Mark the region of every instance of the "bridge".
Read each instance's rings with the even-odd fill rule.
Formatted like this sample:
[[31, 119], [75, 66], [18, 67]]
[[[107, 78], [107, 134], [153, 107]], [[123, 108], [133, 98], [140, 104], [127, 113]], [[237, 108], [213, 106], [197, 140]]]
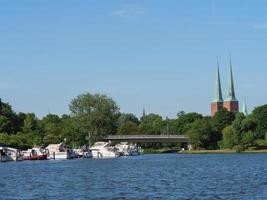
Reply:
[[188, 143], [188, 137], [185, 135], [110, 135], [102, 139], [113, 142], [114, 143], [124, 142], [143, 143]]

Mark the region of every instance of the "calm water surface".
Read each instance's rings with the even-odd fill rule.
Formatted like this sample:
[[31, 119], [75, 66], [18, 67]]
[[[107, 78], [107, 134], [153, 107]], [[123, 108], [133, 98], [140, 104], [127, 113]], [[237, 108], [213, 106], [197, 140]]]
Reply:
[[166, 199], [223, 199], [228, 200], [235, 199], [237, 200], [244, 199], [248, 200], [267, 199], [267, 154], [195, 155], [166, 154], [164, 155], [148, 155], [136, 157], [129, 157], [113, 159], [99, 160], [84, 159], [84, 160], [22, 162], [4, 163], [0, 163], [0, 199], [67, 199]]

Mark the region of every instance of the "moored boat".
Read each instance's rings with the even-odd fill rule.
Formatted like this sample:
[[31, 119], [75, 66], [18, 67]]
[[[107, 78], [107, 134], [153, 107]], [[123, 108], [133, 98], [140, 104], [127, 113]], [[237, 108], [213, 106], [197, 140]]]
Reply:
[[48, 159], [74, 159], [76, 157], [75, 153], [72, 149], [68, 147], [63, 143], [58, 143], [60, 144], [51, 144], [45, 148], [48, 153]]
[[32, 149], [28, 149], [28, 150], [23, 152], [23, 160], [47, 160], [47, 153], [43, 148], [39, 147], [33, 147]]
[[115, 147], [110, 144], [112, 143], [104, 142], [96, 142], [90, 149], [92, 153], [93, 158], [115, 158], [119, 156], [120, 155], [118, 151]]
[[92, 154], [90, 150], [81, 148], [79, 149], [73, 149], [73, 150], [75, 153], [76, 158], [92, 158]]
[[21, 152], [17, 149], [9, 147], [0, 147], [0, 162], [18, 161], [22, 161], [23, 160]]
[[126, 156], [135, 156], [143, 154], [143, 149], [135, 144], [133, 144], [126, 142], [122, 142], [118, 144], [117, 143], [115, 147], [117, 148], [119, 153], [121, 154], [119, 155]]

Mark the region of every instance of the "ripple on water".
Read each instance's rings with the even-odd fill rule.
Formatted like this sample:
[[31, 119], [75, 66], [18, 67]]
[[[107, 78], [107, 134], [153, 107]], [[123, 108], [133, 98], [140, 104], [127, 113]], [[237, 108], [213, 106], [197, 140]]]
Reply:
[[267, 154], [217, 155], [190, 155], [166, 154], [164, 155], [149, 155], [133, 157], [103, 160], [94, 160], [86, 159], [82, 160], [29, 162], [5, 163], [0, 163], [0, 199], [81, 199], [151, 199], [180, 199], [184, 200], [199, 199], [204, 200], [223, 199], [227, 200], [234, 199], [267, 199]]

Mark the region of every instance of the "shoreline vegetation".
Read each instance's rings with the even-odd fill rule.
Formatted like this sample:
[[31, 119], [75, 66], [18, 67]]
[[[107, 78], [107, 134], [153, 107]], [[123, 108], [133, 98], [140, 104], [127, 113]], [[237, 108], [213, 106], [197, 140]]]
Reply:
[[263, 153], [267, 153], [267, 149], [248, 149], [241, 152], [237, 152], [236, 150], [230, 149], [211, 150], [190, 150], [182, 151], [171, 149], [161, 148], [163, 149], [144, 149], [144, 154], [161, 154], [170, 153], [187, 154], [241, 154], [254, 154]]
[[[69, 107], [69, 114], [60, 115], [50, 114], [39, 118], [33, 113], [29, 113], [15, 112], [10, 104], [0, 101], [0, 146], [7, 146], [23, 150], [37, 146], [47, 147], [50, 144], [58, 144], [62, 142], [72, 148], [88, 147], [96, 142], [101, 140], [108, 135], [186, 135], [188, 138], [188, 144], [193, 151], [186, 151], [182, 153], [235, 153], [246, 152], [250, 153], [265, 152], [267, 151], [257, 149], [267, 149], [267, 104], [255, 108], [249, 115], [239, 112], [230, 112], [225, 109], [219, 110], [213, 117], [194, 112], [186, 113], [183, 111], [177, 111], [177, 116], [171, 119], [167, 117], [165, 118], [158, 114], [152, 113], [146, 113], [144, 108], [142, 117], [138, 117], [131, 113], [123, 113], [117, 104], [112, 98], [102, 94], [97, 94], [85, 93], [79, 95], [70, 102]], [[185, 148], [184, 144], [170, 143], [147, 143], [140, 146], [148, 153], [166, 153], [179, 152], [181, 148]]]
[[245, 150], [241, 152], [236, 152], [236, 150], [227, 149], [224, 149], [220, 150], [194, 150], [182, 152], [182, 153], [187, 154], [241, 154], [239, 153], [244, 154], [252, 154], [263, 153], [267, 153], [267, 149], [257, 150], [253, 150], [251, 149]]

